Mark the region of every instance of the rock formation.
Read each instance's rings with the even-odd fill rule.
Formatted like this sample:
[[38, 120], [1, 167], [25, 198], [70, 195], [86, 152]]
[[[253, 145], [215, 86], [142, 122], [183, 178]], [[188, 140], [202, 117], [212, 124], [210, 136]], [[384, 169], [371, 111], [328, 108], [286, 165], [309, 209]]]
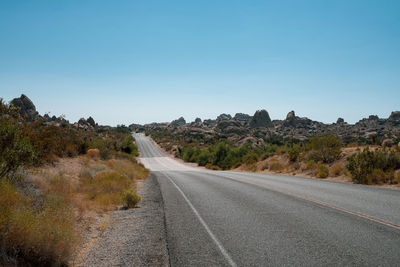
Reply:
[[14, 98], [10, 103], [11, 106], [17, 107], [19, 108], [19, 112], [22, 118], [26, 120], [31, 122], [36, 120], [40, 117], [38, 111], [37, 113], [36, 108], [32, 101], [25, 95], [21, 94], [22, 95], [18, 98]]
[[249, 123], [252, 117], [250, 115], [242, 113], [236, 113], [234, 117], [233, 116], [233, 120], [235, 120], [240, 122], [244, 124]]
[[262, 110], [257, 110], [253, 116], [249, 124], [251, 128], [269, 127], [273, 126], [272, 122], [267, 111], [264, 109]]
[[172, 121], [171, 124], [173, 126], [182, 126], [186, 124], [186, 122], [184, 118], [183, 117], [179, 117], [181, 118]]

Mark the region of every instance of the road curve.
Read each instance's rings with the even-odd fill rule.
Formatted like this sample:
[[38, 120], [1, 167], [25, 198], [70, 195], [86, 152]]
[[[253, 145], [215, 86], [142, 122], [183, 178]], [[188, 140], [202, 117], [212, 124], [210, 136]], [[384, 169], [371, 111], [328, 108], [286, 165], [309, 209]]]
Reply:
[[188, 167], [166, 156], [155, 144], [152, 140], [142, 134], [134, 134], [141, 154], [140, 160], [152, 170], [158, 181], [163, 195], [168, 245], [171, 266], [360, 266], [400, 266], [400, 191], [391, 189], [359, 185], [346, 184], [314, 179], [256, 173], [247, 173], [227, 171], [211, 171]]

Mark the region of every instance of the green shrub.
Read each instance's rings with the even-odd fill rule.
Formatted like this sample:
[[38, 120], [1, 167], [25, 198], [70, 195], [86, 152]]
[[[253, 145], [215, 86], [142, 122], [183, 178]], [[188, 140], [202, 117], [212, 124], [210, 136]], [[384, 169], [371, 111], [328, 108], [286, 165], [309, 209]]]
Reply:
[[294, 144], [293, 146], [289, 148], [288, 153], [288, 157], [291, 162], [296, 162], [299, 158], [301, 150], [301, 146], [297, 144]]
[[310, 138], [310, 144], [312, 151], [309, 156], [309, 158], [317, 162], [321, 161], [324, 163], [331, 163], [336, 160], [340, 158], [341, 154], [342, 143], [341, 139], [334, 135], [324, 135], [322, 136], [318, 136]]
[[328, 177], [329, 173], [329, 171], [328, 167], [324, 164], [319, 164], [318, 168], [318, 172], [317, 176], [320, 178], [324, 178]]
[[380, 150], [372, 151], [367, 148], [363, 150], [363, 151], [353, 155], [348, 158], [347, 168], [351, 174], [353, 181], [357, 183], [367, 184], [372, 183], [377, 183], [389, 181], [393, 181], [393, 175], [387, 175], [390, 173], [394, 173], [395, 170], [400, 169], [400, 155], [395, 153], [394, 151], [386, 151]]
[[200, 166], [204, 166], [212, 162], [213, 162], [213, 155], [206, 149], [204, 150], [202, 150], [198, 156], [198, 160], [197, 161]]
[[142, 199], [140, 195], [138, 194], [137, 193], [136, 189], [132, 188], [127, 190], [126, 190], [123, 195], [123, 201], [125, 204], [127, 208], [134, 208], [141, 200]]
[[21, 132], [18, 127], [8, 120], [0, 120], [0, 177], [5, 177], [12, 178], [18, 169], [22, 167], [31, 165], [35, 158], [35, 153], [30, 142], [28, 138], [22, 136]]

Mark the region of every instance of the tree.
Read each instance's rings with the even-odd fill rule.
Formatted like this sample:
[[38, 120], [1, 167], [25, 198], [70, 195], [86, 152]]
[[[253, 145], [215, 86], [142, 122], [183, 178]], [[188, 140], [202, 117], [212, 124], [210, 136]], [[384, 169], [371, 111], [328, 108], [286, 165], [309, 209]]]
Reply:
[[12, 121], [4, 119], [0, 119], [0, 178], [6, 177], [12, 179], [17, 170], [25, 166], [32, 164], [35, 157], [35, 153], [30, 142], [28, 138], [22, 136], [20, 131], [18, 127]]
[[341, 154], [342, 142], [340, 138], [334, 135], [327, 134], [327, 135], [318, 136], [310, 138], [310, 144], [313, 151], [310, 156], [314, 161], [321, 161], [324, 163], [330, 163], [340, 158]]

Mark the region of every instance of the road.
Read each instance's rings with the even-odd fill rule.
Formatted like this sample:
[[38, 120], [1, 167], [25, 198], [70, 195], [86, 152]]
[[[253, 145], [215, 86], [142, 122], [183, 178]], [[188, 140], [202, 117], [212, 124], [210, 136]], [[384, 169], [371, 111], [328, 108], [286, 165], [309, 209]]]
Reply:
[[152, 172], [157, 178], [163, 196], [168, 247], [171, 266], [379, 266], [400, 266], [400, 190], [360, 185], [347, 184], [315, 179], [257, 173], [250, 173], [227, 171], [212, 171], [189, 167], [165, 155], [152, 140], [142, 134], [134, 134], [141, 154], [140, 159]]

